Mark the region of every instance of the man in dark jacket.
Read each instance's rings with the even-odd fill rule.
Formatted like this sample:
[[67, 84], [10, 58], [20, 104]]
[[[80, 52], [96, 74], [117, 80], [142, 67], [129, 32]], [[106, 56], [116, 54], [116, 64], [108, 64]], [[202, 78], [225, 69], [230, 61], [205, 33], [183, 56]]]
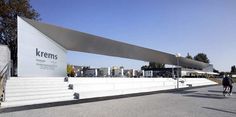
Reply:
[[227, 92], [226, 91], [228, 87], [230, 88], [229, 95], [232, 95], [232, 91], [233, 85], [234, 82], [233, 82], [232, 78], [228, 77], [230, 76], [225, 76], [222, 81], [222, 83], [224, 90], [223, 92]]

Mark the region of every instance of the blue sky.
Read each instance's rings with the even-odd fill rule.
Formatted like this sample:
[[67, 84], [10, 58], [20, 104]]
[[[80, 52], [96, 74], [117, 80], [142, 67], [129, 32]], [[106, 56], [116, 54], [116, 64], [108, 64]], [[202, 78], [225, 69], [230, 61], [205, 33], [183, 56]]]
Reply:
[[[174, 54], [179, 53], [183, 56], [186, 56], [188, 52], [193, 56], [201, 52], [206, 53], [214, 67], [219, 70], [229, 71], [231, 66], [236, 64], [236, 0], [31, 0], [31, 4], [36, 11], [38, 11], [43, 22], [52, 24], [100, 36], [106, 37], [111, 39], [162, 51]], [[104, 67], [116, 65], [123, 66], [126, 68], [139, 68], [148, 62], [145, 62], [134, 60], [90, 54], [78, 52], [68, 52], [68, 64], [85, 65], [95, 67]]]

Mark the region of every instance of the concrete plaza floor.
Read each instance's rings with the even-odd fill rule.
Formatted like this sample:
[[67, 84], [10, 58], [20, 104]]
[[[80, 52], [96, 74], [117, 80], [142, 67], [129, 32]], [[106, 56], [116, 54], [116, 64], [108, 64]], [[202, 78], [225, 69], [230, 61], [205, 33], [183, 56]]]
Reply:
[[[232, 91], [235, 93], [231, 96], [227, 97], [222, 96], [222, 86], [211, 86], [209, 87], [197, 88], [175, 92], [169, 92], [140, 96], [114, 99], [110, 100], [99, 101], [84, 103], [74, 104], [61, 106], [49, 107], [34, 109], [20, 110], [22, 111], [4, 112], [0, 113], [0, 117], [236, 117], [236, 91]], [[234, 84], [234, 89], [236, 86]]]

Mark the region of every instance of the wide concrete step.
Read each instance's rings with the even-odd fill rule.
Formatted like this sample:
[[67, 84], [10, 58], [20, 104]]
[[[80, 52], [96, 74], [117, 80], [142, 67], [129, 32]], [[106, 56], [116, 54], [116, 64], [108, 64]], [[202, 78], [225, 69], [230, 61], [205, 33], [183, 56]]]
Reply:
[[43, 88], [36, 88], [22, 89], [6, 89], [6, 93], [19, 93], [34, 92], [49, 91], [56, 91], [65, 90], [69, 90], [68, 87], [47, 87]]
[[21, 83], [19, 84], [26, 83], [55, 83], [53, 82], [57, 83], [61, 83], [65, 81], [63, 80], [7, 80], [7, 83], [14, 83], [12, 84], [17, 83]]
[[50, 98], [65, 97], [71, 97], [69, 96], [73, 97], [74, 95], [74, 93], [73, 92], [70, 92], [66, 93], [62, 93], [52, 94], [40, 95], [36, 95], [22, 96], [18, 97], [20, 96], [14, 97], [16, 96], [12, 97], [8, 97], [7, 96], [6, 101], [15, 101], [28, 100], [32, 100], [45, 99]]
[[27, 85], [47, 85], [52, 84], [50, 85], [63, 84], [69, 84], [67, 82], [59, 81], [35, 81], [31, 82], [27, 81], [17, 82], [11, 82], [7, 81], [6, 86], [20, 86], [24, 85], [22, 86]]
[[164, 90], [173, 89], [176, 87], [172, 85], [169, 86], [162, 87], [164, 86], [152, 87], [136, 88], [120, 89], [107, 90], [99, 91], [75, 91], [76, 95], [79, 96], [79, 99], [93, 98], [97, 97], [112, 96], [118, 95], [133, 94], [135, 93], [150, 92]]
[[60, 79], [64, 79], [66, 77], [10, 77], [9, 80], [26, 80], [24, 79], [29, 80], [33, 80], [37, 79], [35, 80], [42, 79], [47, 79], [45, 80], [51, 79], [56, 80]]
[[47, 98], [44, 99], [30, 100], [14, 101], [6, 101], [1, 104], [1, 107], [10, 107], [23, 106], [27, 105], [40, 104], [46, 103], [57, 102], [67, 101], [71, 100], [75, 100], [73, 96], [69, 96], [65, 97], [63, 95], [63, 97]]
[[64, 78], [11, 78], [6, 81], [9, 83], [16, 83], [31, 82], [64, 82]]
[[167, 82], [176, 81], [171, 78], [151, 78], [153, 79], [149, 78], [69, 78], [69, 83], [74, 84], [78, 84], [76, 83], [83, 84], [94, 84], [92, 83], [97, 84], [104, 83], [108, 84], [113, 83], [132, 83], [147, 82]]
[[36, 92], [32, 92], [18, 93], [9, 93], [9, 91], [6, 95], [5, 94], [6, 98], [11, 97], [17, 97], [28, 96], [37, 95], [41, 95], [56, 94], [61, 94], [70, 93], [74, 93], [73, 90], [50, 90], [46, 91], [40, 91], [42, 92], [38, 91]]
[[97, 91], [108, 90], [125, 89], [131, 89], [142, 88], [157, 87], [174, 86], [175, 84], [175, 82], [136, 82], [134, 83], [103, 83], [93, 84], [95, 83], [89, 84], [83, 84], [85, 83], [79, 84], [73, 84], [73, 88], [74, 90], [85, 91]]
[[39, 88], [54, 88], [58, 87], [59, 88], [64, 87], [68, 88], [68, 84], [53, 84], [55, 85], [49, 84], [44, 84], [42, 85], [23, 85], [15, 86], [17, 85], [10, 86], [6, 86], [6, 90], [16, 89], [20, 89], [24, 90], [24, 89]]

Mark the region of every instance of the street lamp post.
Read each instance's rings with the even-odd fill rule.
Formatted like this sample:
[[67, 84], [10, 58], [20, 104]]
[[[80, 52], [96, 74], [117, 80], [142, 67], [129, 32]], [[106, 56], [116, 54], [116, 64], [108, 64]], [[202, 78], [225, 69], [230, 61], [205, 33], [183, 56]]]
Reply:
[[178, 52], [176, 55], [177, 64], [176, 71], [176, 77], [177, 85], [177, 89], [179, 89], [179, 68], [178, 70], [179, 66], [179, 57], [181, 57], [181, 56]]
[[172, 78], [175, 79], [174, 72], [174, 65], [172, 65]]

